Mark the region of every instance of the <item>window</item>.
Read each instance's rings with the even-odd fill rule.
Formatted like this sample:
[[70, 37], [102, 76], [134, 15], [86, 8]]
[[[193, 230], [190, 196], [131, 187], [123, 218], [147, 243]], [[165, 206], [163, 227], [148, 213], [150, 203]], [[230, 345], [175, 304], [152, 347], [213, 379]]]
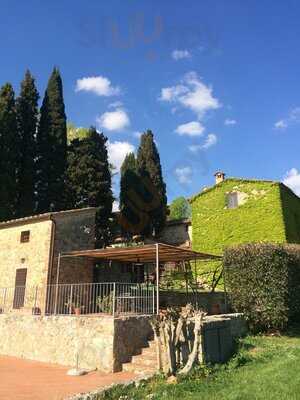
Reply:
[[233, 209], [238, 207], [238, 193], [234, 192], [233, 193], [229, 193], [227, 196], [227, 208], [229, 209]]
[[21, 243], [25, 243], [30, 241], [30, 231], [22, 231], [21, 234], [20, 241]]

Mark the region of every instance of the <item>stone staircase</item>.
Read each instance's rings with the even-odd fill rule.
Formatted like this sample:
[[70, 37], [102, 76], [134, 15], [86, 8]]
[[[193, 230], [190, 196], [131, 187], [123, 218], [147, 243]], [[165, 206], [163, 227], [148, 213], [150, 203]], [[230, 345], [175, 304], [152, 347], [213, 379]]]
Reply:
[[136, 374], [144, 374], [148, 375], [153, 374], [157, 372], [157, 355], [156, 344], [155, 340], [148, 340], [148, 346], [140, 349], [139, 354], [133, 355], [130, 362], [126, 363], [122, 366], [123, 371], [132, 372]]

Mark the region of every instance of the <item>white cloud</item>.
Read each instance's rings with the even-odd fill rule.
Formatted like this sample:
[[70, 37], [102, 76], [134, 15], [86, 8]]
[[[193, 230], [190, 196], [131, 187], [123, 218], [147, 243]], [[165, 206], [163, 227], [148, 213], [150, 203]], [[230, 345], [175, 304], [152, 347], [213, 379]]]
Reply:
[[296, 107], [291, 110], [286, 118], [279, 120], [274, 124], [274, 128], [277, 129], [283, 130], [287, 128], [291, 125], [300, 123], [300, 107]]
[[96, 76], [94, 77], [85, 77], [77, 80], [76, 85], [75, 91], [77, 92], [82, 91], [91, 92], [99, 96], [112, 96], [120, 94], [120, 88], [116, 86], [116, 87], [111, 86], [111, 82], [108, 78], [101, 76]]
[[106, 129], [110, 131], [118, 131], [127, 127], [130, 125], [130, 120], [126, 112], [122, 109], [117, 109], [114, 111], [108, 111], [104, 113], [99, 117], [97, 118], [97, 122], [101, 128]]
[[192, 171], [191, 167], [187, 166], [183, 167], [179, 167], [174, 170], [174, 175], [175, 173], [176, 178], [180, 184], [185, 184], [183, 185], [189, 184], [193, 181], [191, 179], [192, 175]]
[[116, 169], [118, 173], [119, 172], [122, 164], [127, 154], [135, 151], [135, 147], [131, 143], [124, 141], [125, 142], [118, 141], [114, 141], [116, 142], [108, 142], [107, 146], [109, 163], [110, 162]]
[[114, 212], [118, 212], [120, 209], [120, 204], [118, 200], [116, 200], [113, 202], [113, 206], [112, 211]]
[[291, 168], [286, 174], [283, 180], [283, 183], [296, 193], [299, 197], [300, 195], [300, 172], [295, 168]]
[[207, 111], [217, 109], [221, 107], [221, 104], [217, 98], [213, 97], [212, 91], [212, 87], [205, 85], [198, 76], [196, 72], [188, 72], [184, 77], [179, 84], [174, 86], [163, 88], [161, 90], [160, 100], [163, 101], [172, 103], [176, 105], [180, 105], [196, 113], [199, 118], [203, 117]]
[[237, 121], [234, 119], [225, 119], [224, 123], [226, 126], [235, 125], [237, 124]]
[[184, 49], [185, 50], [179, 50], [177, 49], [172, 52], [172, 58], [177, 61], [177, 60], [191, 58], [191, 54], [188, 50]]
[[274, 124], [274, 127], [277, 129], [286, 129], [288, 125], [286, 121], [284, 120], [280, 120], [278, 121]]
[[211, 133], [212, 134], [208, 134], [204, 143], [205, 144], [199, 145], [191, 145], [188, 147], [191, 152], [196, 153], [201, 150], [205, 150], [211, 147], [217, 143], [217, 137], [215, 134]]
[[134, 137], [138, 139], [140, 139], [141, 135], [142, 137], [143, 132], [139, 131], [135, 131], [132, 133], [133, 137]]
[[175, 132], [179, 134], [180, 135], [186, 135], [194, 137], [195, 136], [201, 136], [203, 133], [205, 129], [205, 128], [200, 122], [196, 121], [193, 121], [188, 123], [180, 125], [176, 128]]
[[212, 133], [213, 134], [208, 134], [208, 135], [205, 142], [202, 146], [203, 149], [207, 149], [211, 147], [217, 143], [217, 137], [216, 135]]
[[123, 107], [123, 103], [120, 101], [116, 101], [111, 103], [107, 106], [110, 108], [119, 108]]

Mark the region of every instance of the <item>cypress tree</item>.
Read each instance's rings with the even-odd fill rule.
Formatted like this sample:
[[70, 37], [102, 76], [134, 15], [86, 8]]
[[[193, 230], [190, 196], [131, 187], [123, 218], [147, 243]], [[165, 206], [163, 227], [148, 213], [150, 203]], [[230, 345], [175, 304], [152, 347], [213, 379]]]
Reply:
[[120, 210], [121, 210], [127, 207], [127, 194], [130, 189], [132, 186], [131, 178], [130, 173], [129, 171], [133, 172], [137, 172], [136, 160], [135, 156], [133, 152], [127, 154], [122, 164], [120, 172], [121, 177], [120, 180]]
[[98, 245], [103, 245], [107, 240], [109, 220], [112, 210], [113, 197], [111, 186], [111, 176], [106, 145], [107, 139], [102, 133], [98, 133], [94, 127], [90, 127], [87, 137], [80, 139], [74, 139], [69, 146], [68, 151], [67, 185], [68, 189], [68, 206], [71, 208], [98, 207], [96, 222], [96, 232]]
[[140, 185], [140, 179], [137, 173], [137, 168], [135, 155], [132, 152], [127, 154], [122, 164], [120, 172], [120, 194], [119, 198], [120, 202], [120, 214], [118, 214], [118, 222], [122, 230], [122, 234], [129, 239], [131, 238], [132, 234], [137, 234], [141, 233], [139, 228], [141, 211], [136, 205], [135, 196], [134, 194], [138, 193], [139, 194], [137, 189]]
[[37, 208], [38, 212], [57, 211], [65, 208], [65, 181], [67, 148], [67, 133], [65, 109], [63, 97], [63, 89], [62, 80], [58, 69], [54, 68], [49, 80], [41, 108], [39, 126], [37, 137]]
[[15, 214], [15, 209], [17, 197], [17, 175], [20, 152], [19, 147], [19, 140], [17, 126], [14, 91], [11, 84], [7, 83], [0, 90], [0, 185], [1, 189], [0, 196], [0, 221], [11, 219]]
[[39, 96], [35, 85], [35, 81], [30, 72], [31, 71], [26, 71], [24, 79], [21, 84], [21, 91], [16, 103], [18, 130], [20, 138], [20, 146], [21, 150], [20, 159], [20, 163], [18, 173], [18, 201], [16, 213], [18, 217], [23, 217], [34, 214], [35, 210], [35, 180], [36, 176], [35, 171], [36, 145], [36, 134], [38, 115], [38, 102]]
[[[142, 179], [146, 182], [147, 178], [152, 185], [152, 200], [153, 206], [148, 211], [150, 222], [145, 230], [146, 233], [150, 234], [154, 233], [155, 234], [159, 233], [165, 225], [167, 213], [167, 205], [166, 186], [163, 179], [159, 153], [158, 152], [157, 147], [155, 143], [153, 134], [151, 130], [147, 130], [141, 137], [140, 145], [137, 154], [137, 165], [138, 171]], [[157, 198], [158, 202], [153, 200], [153, 198]]]

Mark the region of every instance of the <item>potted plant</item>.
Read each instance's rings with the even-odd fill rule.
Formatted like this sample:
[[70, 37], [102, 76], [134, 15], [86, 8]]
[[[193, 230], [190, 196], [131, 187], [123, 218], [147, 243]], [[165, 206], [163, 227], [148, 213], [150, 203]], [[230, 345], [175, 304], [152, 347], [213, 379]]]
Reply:
[[82, 307], [80, 300], [76, 298], [77, 299], [71, 300], [71, 299], [65, 304], [69, 311], [69, 314], [73, 314], [77, 315], [77, 316], [81, 314], [81, 310], [83, 306]]
[[96, 299], [96, 304], [100, 312], [107, 313], [111, 314], [113, 309], [113, 294], [111, 293], [107, 295], [102, 297], [103, 296], [98, 296]]

